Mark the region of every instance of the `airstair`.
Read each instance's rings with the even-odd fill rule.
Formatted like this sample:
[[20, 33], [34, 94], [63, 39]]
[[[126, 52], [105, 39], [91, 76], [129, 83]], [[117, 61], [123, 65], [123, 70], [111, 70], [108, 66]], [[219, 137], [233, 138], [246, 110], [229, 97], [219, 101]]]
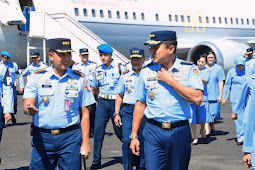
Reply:
[[[47, 13], [31, 11], [30, 16], [30, 30], [28, 36], [28, 49], [27, 56], [29, 62], [29, 50], [39, 48], [41, 47], [30, 47], [29, 42], [35, 38], [39, 38], [43, 39], [44, 44], [42, 48], [45, 54], [47, 52], [46, 47], [47, 47], [45, 39], [58, 38], [71, 38], [72, 48], [75, 52], [72, 55], [75, 62], [80, 61], [79, 54], [79, 48], [88, 48], [90, 53], [90, 60], [97, 62], [99, 64], [101, 63], [98, 52], [97, 46], [101, 44], [106, 43], [83, 25], [66, 14], [62, 13], [56, 14], [47, 14]], [[116, 50], [114, 48], [113, 58], [116, 62], [121, 63], [127, 63], [128, 59]]]

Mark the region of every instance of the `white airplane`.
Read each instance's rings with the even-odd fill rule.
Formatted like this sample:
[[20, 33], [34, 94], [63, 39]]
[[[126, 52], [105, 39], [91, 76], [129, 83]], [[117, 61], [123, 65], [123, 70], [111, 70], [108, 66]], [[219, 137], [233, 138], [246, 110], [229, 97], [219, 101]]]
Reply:
[[[149, 33], [153, 31], [162, 30], [173, 30], [177, 32], [178, 42], [178, 46], [177, 53], [178, 57], [195, 62], [197, 57], [201, 54], [209, 50], [213, 50], [217, 58], [217, 63], [223, 66], [226, 71], [234, 66], [234, 58], [243, 55], [248, 47], [255, 47], [255, 18], [253, 12], [253, 8], [255, 5], [255, 0], [244, 0], [238, 3], [231, 0], [222, 1], [218, 0], [211, 1], [199, 0], [188, 1], [184, 0], [173, 1], [167, 0], [160, 0], [156, 1], [148, 0], [37, 0], [27, 1], [35, 8], [35, 12], [31, 12], [30, 31], [28, 35], [17, 29], [17, 25], [11, 25], [25, 23], [25, 18], [21, 11], [18, 0], [0, 0], [0, 12], [4, 5], [9, 6], [8, 13], [10, 19], [6, 19], [8, 15], [0, 15], [0, 20], [3, 24], [0, 28], [0, 51], [6, 50], [11, 52], [14, 61], [24, 67], [26, 64], [27, 46], [27, 37], [39, 34], [38, 32], [53, 29], [55, 21], [66, 26], [64, 33], [60, 34], [61, 31], [56, 29], [50, 33], [44, 34], [44, 38], [56, 37], [61, 35], [72, 34], [68, 37], [79, 39], [75, 42], [75, 46], [80, 47], [85, 44], [95, 51], [96, 56], [96, 48], [95, 44], [102, 43], [102, 40], [114, 47], [119, 52], [125, 56], [129, 56], [129, 49], [133, 47], [145, 48], [143, 44], [149, 39]], [[93, 45], [89, 45], [92, 40], [86, 38], [97, 36], [102, 39]], [[80, 36], [76, 28], [77, 26], [82, 27], [83, 32]], [[47, 23], [47, 17], [55, 20]], [[84, 31], [91, 35], [85, 38]], [[65, 22], [58, 19], [65, 17]], [[120, 62], [127, 62], [123, 57]], [[78, 56], [73, 58], [78, 61]], [[43, 17], [37, 17], [43, 13]], [[148, 52], [145, 56], [149, 57]], [[25, 2], [20, 0], [21, 4]], [[95, 41], [99, 38], [94, 38]]]

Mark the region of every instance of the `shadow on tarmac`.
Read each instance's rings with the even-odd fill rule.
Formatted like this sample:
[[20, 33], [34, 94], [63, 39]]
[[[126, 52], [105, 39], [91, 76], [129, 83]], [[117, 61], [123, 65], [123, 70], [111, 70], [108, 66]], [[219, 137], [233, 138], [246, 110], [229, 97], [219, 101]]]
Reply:
[[103, 164], [102, 163], [102, 168], [103, 168], [114, 165], [115, 164], [121, 163], [122, 165], [122, 157], [109, 157], [105, 158], [101, 158], [104, 159], [112, 159], [112, 160]]
[[5, 124], [5, 127], [4, 128], [8, 127], [17, 126], [23, 126], [29, 124], [31, 124], [31, 122], [21, 122], [23, 123], [10, 124]]
[[29, 166], [23, 166], [25, 167], [21, 167], [14, 169], [4, 169], [7, 170], [29, 170]]

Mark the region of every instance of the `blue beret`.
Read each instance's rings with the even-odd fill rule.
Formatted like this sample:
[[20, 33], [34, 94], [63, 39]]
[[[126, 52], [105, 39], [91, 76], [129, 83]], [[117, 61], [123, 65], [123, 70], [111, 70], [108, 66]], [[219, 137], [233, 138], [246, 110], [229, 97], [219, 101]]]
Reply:
[[97, 48], [99, 51], [99, 53], [105, 53], [109, 54], [113, 53], [113, 50], [111, 46], [107, 44], [102, 44], [97, 47]]
[[79, 51], [81, 55], [88, 54], [89, 54], [89, 52], [87, 48], [81, 48]]
[[253, 48], [248, 48], [247, 51], [248, 54], [250, 54], [254, 51]]
[[53, 39], [49, 39], [48, 42], [49, 51], [53, 50], [54, 51], [59, 52], [57, 53], [62, 53], [73, 52], [73, 50], [71, 48], [71, 40], [66, 38], [57, 38]]
[[38, 52], [32, 52], [30, 56], [31, 58], [40, 56], [40, 53]]
[[235, 60], [235, 66], [240, 65], [245, 65], [245, 61], [244, 57], [236, 57]]
[[142, 49], [135, 48], [131, 48], [130, 51], [130, 58], [137, 57], [141, 58], [142, 57], [144, 56], [144, 50]]
[[1, 55], [2, 57], [6, 56], [10, 58], [11, 58], [11, 56], [9, 52], [7, 51], [3, 51], [2, 53], [1, 51]]
[[157, 32], [153, 32], [149, 35], [151, 38], [150, 40], [144, 43], [144, 45], [155, 46], [162, 43], [164, 41], [170, 41], [177, 40], [176, 33], [175, 31], [155, 31]]

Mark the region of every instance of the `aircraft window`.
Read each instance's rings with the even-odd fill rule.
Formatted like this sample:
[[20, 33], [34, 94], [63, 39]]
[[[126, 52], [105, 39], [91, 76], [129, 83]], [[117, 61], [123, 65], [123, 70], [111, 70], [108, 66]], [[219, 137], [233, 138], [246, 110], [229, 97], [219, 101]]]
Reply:
[[237, 26], [239, 23], [238, 22], [238, 18], [236, 18], [236, 22]]
[[187, 16], [188, 20], [189, 24], [191, 21], [191, 19], [189, 15]]
[[136, 20], [137, 19], [136, 14], [137, 13], [133, 12], [133, 19]]
[[100, 17], [102, 17], [103, 19], [104, 15], [103, 10], [100, 10]]
[[221, 25], [222, 21], [221, 17], [219, 17], [219, 18], [219, 22]]
[[244, 21], [242, 17], [241, 20], [241, 24], [244, 25]]
[[175, 15], [175, 21], [178, 22], [178, 15]]
[[159, 17], [157, 13], [155, 16], [156, 17], [156, 21], [160, 20], [159, 19]]
[[83, 9], [83, 13], [85, 17], [86, 16], [88, 15], [87, 10], [88, 9]]
[[225, 16], [224, 20], [225, 18], [225, 24], [229, 23], [227, 22], [227, 18]]
[[112, 18], [112, 14], [110, 10], [108, 10], [108, 17], [111, 18]]
[[199, 16], [199, 23], [202, 23], [202, 18], [203, 17]]
[[125, 18], [128, 19], [128, 12], [125, 12]]
[[95, 17], [96, 17], [96, 14], [95, 9], [92, 9], [92, 16]]
[[79, 16], [79, 12], [78, 8], [74, 8], [75, 15], [78, 16]]
[[142, 20], [146, 19], [145, 18], [145, 17], [144, 13], [141, 13]]
[[210, 17], [206, 16], [206, 23], [209, 23], [209, 18]]
[[249, 19], [247, 19], [247, 25], [249, 25]]
[[119, 11], [115, 12], [117, 13], [117, 17], [119, 20], [120, 16], [120, 12]]
[[255, 25], [255, 20], [253, 18], [252, 20], [252, 24]]
[[169, 16], [169, 20], [171, 23], [172, 19], [172, 16], [170, 14]]
[[181, 21], [184, 22], [184, 17], [185, 16], [181, 15]]
[[213, 17], [213, 18], [213, 22], [215, 25], [216, 21], [215, 17]]
[[233, 23], [233, 18], [230, 18], [230, 21], [232, 25]]

